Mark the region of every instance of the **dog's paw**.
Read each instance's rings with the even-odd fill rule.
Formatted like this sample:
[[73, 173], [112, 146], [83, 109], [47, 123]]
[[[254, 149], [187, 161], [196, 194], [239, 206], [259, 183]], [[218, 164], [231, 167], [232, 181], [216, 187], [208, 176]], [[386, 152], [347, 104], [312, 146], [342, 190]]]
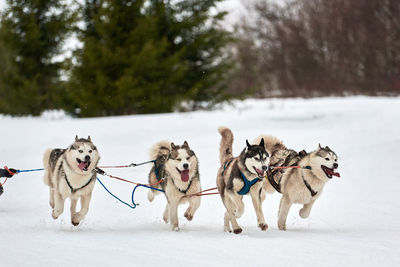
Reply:
[[231, 233], [232, 231], [230, 227], [231, 226], [225, 226], [224, 229], [225, 232], [227, 232]]
[[180, 229], [178, 225], [172, 225], [171, 228], [171, 230], [176, 232], [180, 231]]
[[285, 230], [287, 230], [286, 225], [278, 225], [279, 230], [287, 231]]
[[149, 189], [147, 196], [148, 199], [151, 203], [153, 201], [155, 197], [154, 193], [150, 190]]
[[268, 225], [265, 223], [260, 223], [258, 226], [262, 231], [266, 231], [268, 229]]
[[237, 228], [236, 230], [235, 228], [233, 232], [236, 234], [240, 234], [242, 231], [242, 229], [241, 228]]
[[299, 214], [301, 218], [305, 219], [309, 217], [310, 212], [305, 210], [304, 208], [303, 208], [299, 210]]
[[193, 215], [189, 212], [185, 212], [184, 217], [189, 221], [191, 221], [193, 219]]
[[60, 212], [55, 210], [54, 208], [52, 211], [52, 217], [54, 220], [58, 219], [58, 217], [62, 214]]
[[167, 216], [163, 216], [163, 221], [168, 224], [169, 221]]
[[72, 220], [71, 219], [71, 224], [74, 226], [78, 226], [80, 222], [76, 222]]

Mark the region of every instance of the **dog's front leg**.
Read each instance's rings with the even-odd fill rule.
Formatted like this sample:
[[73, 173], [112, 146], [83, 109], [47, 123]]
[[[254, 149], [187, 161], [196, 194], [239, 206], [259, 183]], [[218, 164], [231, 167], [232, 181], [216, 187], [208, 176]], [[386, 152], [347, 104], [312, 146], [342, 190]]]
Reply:
[[194, 196], [189, 198], [189, 205], [184, 215], [187, 219], [189, 221], [191, 221], [192, 220], [195, 213], [198, 208], [199, 208], [201, 200], [201, 197], [198, 196]]
[[253, 206], [256, 213], [258, 226], [262, 231], [266, 231], [268, 227], [268, 226], [265, 221], [263, 213], [260, 195], [261, 186], [253, 186], [250, 191], [250, 193], [252, 200]]
[[177, 210], [178, 212], [178, 206], [179, 200], [173, 199], [172, 199], [168, 201], [169, 217], [171, 225], [171, 229], [174, 231], [179, 231], [179, 226]]
[[305, 218], [303, 219], [308, 218], [309, 215], [312, 207], [315, 201], [315, 199], [312, 199], [309, 203], [305, 204], [304, 204], [302, 209], [300, 209], [299, 213], [300, 217]]
[[286, 230], [286, 221], [288, 213], [292, 204], [292, 203], [287, 195], [283, 195], [280, 202], [278, 217], [278, 226], [280, 230]]
[[71, 218], [72, 221], [72, 217], [73, 219], [76, 213], [76, 208], [78, 199], [76, 198], [72, 198], [72, 197], [70, 198], [71, 204], [70, 208]]
[[77, 226], [86, 215], [88, 213], [90, 201], [91, 201], [91, 193], [84, 195], [81, 196], [80, 200], [81, 204], [81, 208], [80, 211], [73, 216], [71, 221], [74, 226]]
[[169, 206], [168, 202], [167, 202], [163, 215], [163, 219], [165, 223], [168, 223], [169, 221]]

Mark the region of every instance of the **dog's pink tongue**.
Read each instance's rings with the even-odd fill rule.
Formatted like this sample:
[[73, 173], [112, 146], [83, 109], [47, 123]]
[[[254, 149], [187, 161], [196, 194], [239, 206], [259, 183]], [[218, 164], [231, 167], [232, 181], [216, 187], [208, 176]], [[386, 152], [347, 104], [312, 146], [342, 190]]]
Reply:
[[340, 173], [336, 172], [332, 169], [333, 170], [330, 169], [329, 171], [330, 175], [340, 177]]
[[87, 163], [86, 162], [82, 162], [78, 164], [78, 168], [82, 171], [83, 171], [83, 169], [87, 167]]
[[189, 170], [184, 170], [182, 171], [181, 172], [181, 179], [183, 182], [187, 182], [189, 179]]

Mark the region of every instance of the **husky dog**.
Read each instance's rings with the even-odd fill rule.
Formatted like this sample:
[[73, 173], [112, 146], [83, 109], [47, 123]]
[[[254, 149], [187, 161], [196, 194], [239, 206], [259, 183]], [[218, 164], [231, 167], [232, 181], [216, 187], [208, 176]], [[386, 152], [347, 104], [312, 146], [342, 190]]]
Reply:
[[222, 137], [220, 145], [220, 158], [221, 166], [218, 171], [217, 176], [217, 186], [224, 205], [226, 210], [224, 217], [224, 230], [232, 233], [232, 227], [235, 234], [240, 234], [242, 230], [236, 219], [241, 217], [244, 211], [244, 205], [242, 200], [243, 196], [250, 194], [257, 217], [257, 222], [262, 231], [265, 231], [268, 227], [265, 221], [262, 209], [260, 195], [262, 187], [262, 182], [264, 175], [268, 168], [270, 159], [269, 155], [264, 146], [263, 138], [258, 145], [250, 145], [246, 139], [246, 146], [238, 157], [234, 158], [232, 153], [233, 135], [232, 131], [228, 128], [221, 126], [218, 130]]
[[290, 208], [293, 203], [303, 204], [303, 208], [299, 212], [300, 217], [307, 218], [316, 199], [319, 198], [326, 183], [328, 181], [334, 176], [340, 177], [339, 173], [334, 170], [338, 168], [337, 158], [338, 159], [337, 155], [327, 145], [324, 149], [319, 145], [316, 150], [302, 157], [296, 164], [304, 168], [290, 169], [284, 172], [280, 184], [280, 188], [282, 193], [282, 197], [280, 203], [278, 217], [278, 226], [280, 230], [286, 230], [286, 219]]
[[[200, 205], [200, 196], [188, 196], [201, 191], [199, 173], [198, 160], [195, 154], [191, 149], [186, 141], [180, 146], [168, 141], [160, 141], [151, 148], [150, 155], [152, 159], [155, 159], [155, 163], [149, 174], [149, 183], [158, 185], [153, 186], [164, 191], [167, 199], [167, 204], [163, 216], [165, 223], [171, 222], [171, 229], [175, 231], [179, 231], [178, 213], [178, 205], [189, 201], [189, 206], [184, 215], [191, 222], [196, 211]], [[149, 190], [147, 199], [151, 202], [159, 191], [153, 190]], [[162, 183], [157, 183], [162, 179]]]
[[[100, 158], [96, 147], [92, 142], [90, 136], [86, 139], [76, 136], [73, 144], [66, 149], [50, 149], [46, 150], [43, 160], [45, 172], [44, 181], [50, 188], [50, 205], [52, 208], [52, 216], [55, 220], [63, 213], [64, 207], [64, 201], [68, 196], [71, 200], [71, 205], [70, 209], [71, 215], [71, 221], [73, 225], [77, 226], [88, 212], [89, 205], [96, 178], [96, 174], [95, 170]], [[76, 212], [76, 204], [80, 197], [81, 208], [79, 212]]]

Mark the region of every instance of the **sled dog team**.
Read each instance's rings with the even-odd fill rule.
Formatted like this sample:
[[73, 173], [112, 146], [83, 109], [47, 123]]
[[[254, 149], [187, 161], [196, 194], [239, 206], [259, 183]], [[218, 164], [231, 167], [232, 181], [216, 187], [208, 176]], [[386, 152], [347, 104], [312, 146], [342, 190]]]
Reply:
[[[257, 225], [263, 231], [267, 230], [268, 226], [263, 215], [262, 204], [266, 197], [266, 193], [272, 193], [276, 191], [282, 194], [278, 215], [278, 226], [280, 230], [286, 230], [286, 219], [290, 208], [293, 203], [304, 204], [298, 214], [303, 218], [307, 218], [315, 201], [321, 194], [326, 183], [334, 176], [341, 177], [336, 171], [338, 167], [337, 156], [329, 147], [318, 147], [315, 151], [308, 153], [304, 151], [297, 152], [288, 148], [278, 139], [272, 136], [264, 135], [259, 136], [250, 144], [246, 139], [246, 144], [238, 157], [232, 154], [233, 134], [229, 128], [219, 127], [221, 138], [219, 153], [220, 165], [217, 174], [217, 187], [226, 211], [224, 215], [224, 230], [237, 234], [241, 233], [242, 229], [236, 220], [242, 216], [244, 210], [243, 195], [250, 195], [257, 218]], [[45, 152], [43, 161], [45, 170], [44, 181], [49, 187], [52, 216], [55, 220], [63, 213], [65, 200], [69, 197], [71, 201], [71, 221], [73, 225], [78, 225], [88, 212], [91, 196], [96, 179], [96, 168], [100, 158], [98, 150], [89, 137], [85, 139], [76, 137], [74, 143], [66, 149], [49, 149]], [[200, 205], [201, 197], [192, 195], [201, 191], [198, 159], [186, 140], [181, 146], [169, 141], [161, 141], [151, 146], [150, 157], [155, 162], [149, 173], [149, 184], [157, 184], [156, 188], [163, 189], [167, 202], [163, 216], [164, 223], [170, 223], [172, 230], [179, 231], [178, 213], [178, 205], [189, 201], [189, 205], [184, 214], [187, 220], [191, 221]], [[156, 190], [148, 190], [148, 200], [153, 201], [155, 195], [162, 193]], [[78, 213], [76, 207], [79, 199], [81, 208]], [[279, 167], [295, 166], [293, 168], [279, 168]]]

